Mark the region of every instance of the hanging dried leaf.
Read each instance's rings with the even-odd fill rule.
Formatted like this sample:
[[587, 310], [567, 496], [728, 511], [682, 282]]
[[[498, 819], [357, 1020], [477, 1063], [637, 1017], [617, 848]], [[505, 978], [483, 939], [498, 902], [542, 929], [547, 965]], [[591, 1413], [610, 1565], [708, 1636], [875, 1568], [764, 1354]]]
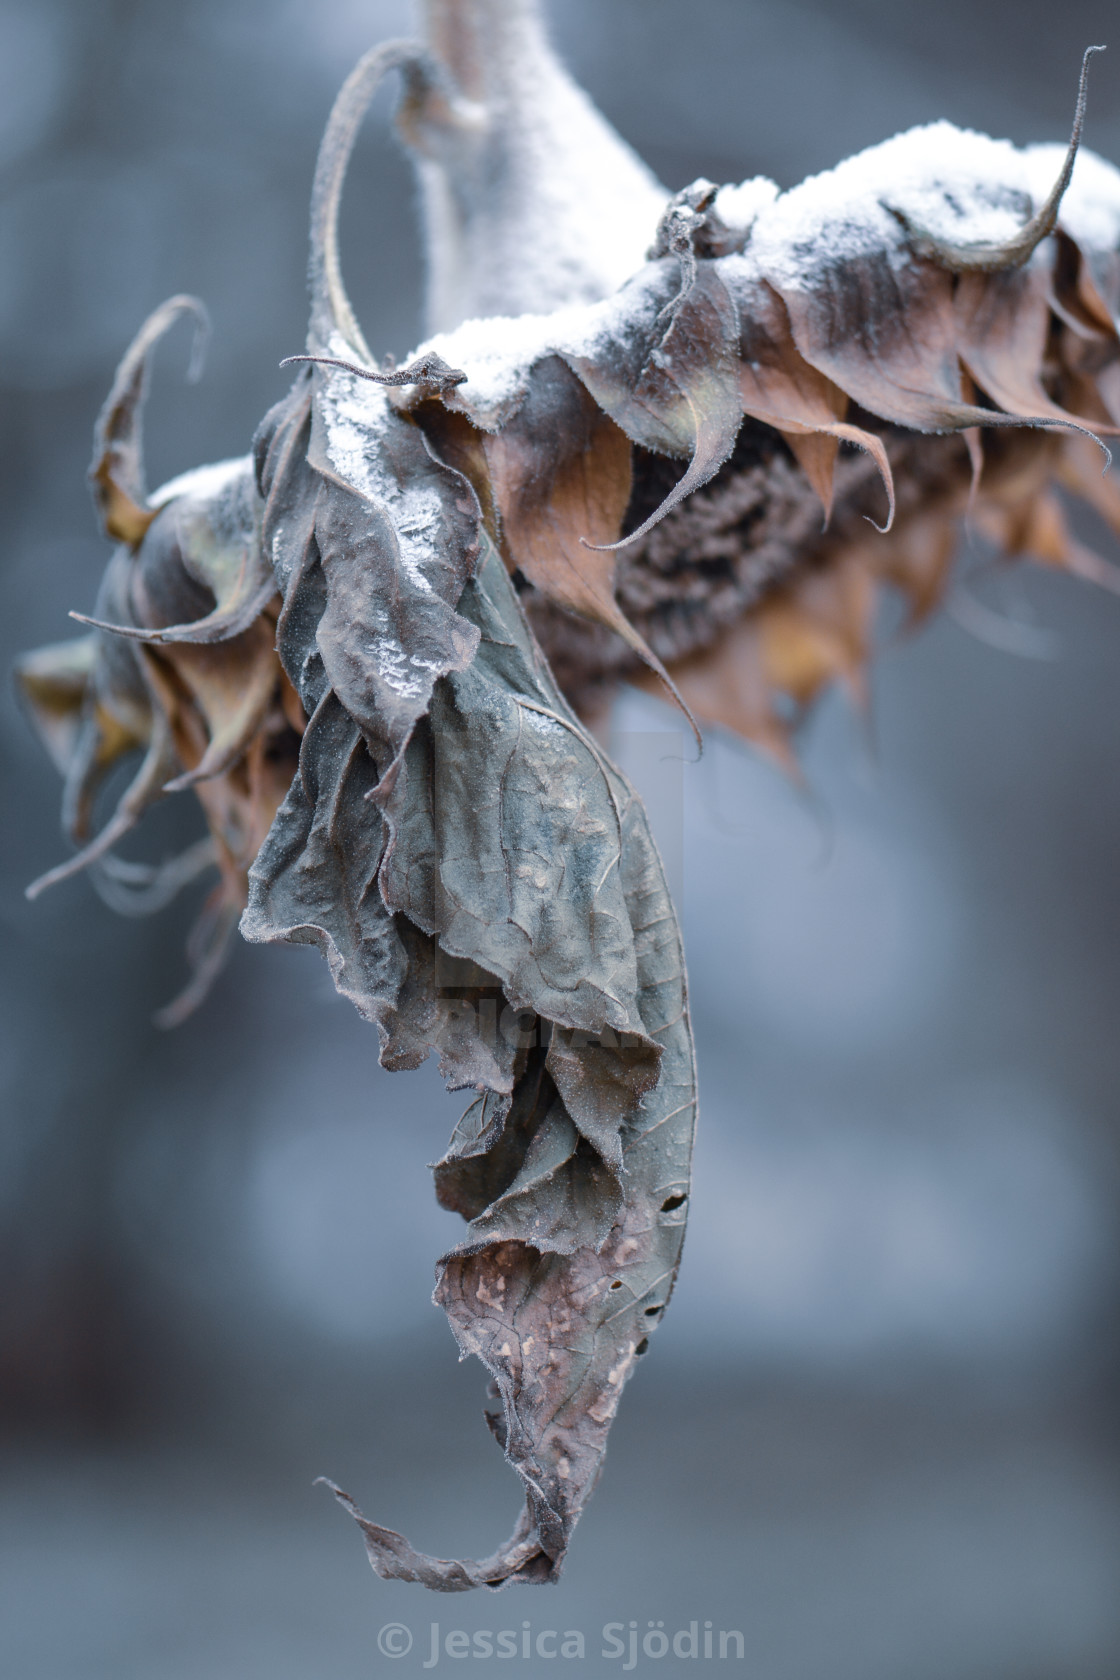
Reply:
[[[471, 1217], [471, 1237], [445, 1263], [440, 1292], [465, 1350], [481, 1354], [505, 1401], [500, 1439], [526, 1484], [530, 1521], [486, 1564], [426, 1559], [371, 1524], [365, 1528], [374, 1568], [443, 1589], [555, 1574], [595, 1473], [621, 1382], [671, 1282], [683, 1224], [658, 1212], [669, 1195], [685, 1197], [694, 1099], [679, 942], [640, 806], [576, 723], [535, 651], [506, 573], [489, 543], [480, 577], [463, 585], [456, 609], [480, 637], [473, 660], [439, 680], [388, 781], [368, 747], [379, 684], [376, 646], [353, 634], [344, 671], [361, 723], [333, 688], [322, 691], [304, 741], [302, 767], [253, 870], [247, 938], [311, 940], [326, 951], [336, 983], [381, 1030], [386, 1061], [436, 1049], [454, 1084], [476, 1083], [492, 1093], [465, 1118], [441, 1171], [442, 1192]], [[284, 617], [307, 637], [285, 647], [292, 680], [318, 667], [310, 651], [331, 619], [330, 594], [310, 567], [292, 576]], [[500, 1012], [479, 1006], [487, 987], [441, 991], [440, 966], [449, 958], [495, 984]], [[514, 1034], [519, 1053], [503, 1057], [498, 1040], [511, 1012], [524, 1014]], [[375, 410], [373, 425], [415, 435], [408, 422]], [[597, 1350], [572, 1393], [583, 1347]], [[355, 674], [365, 659], [366, 690], [359, 696]], [[425, 981], [432, 988], [422, 1012], [415, 1004]], [[447, 497], [461, 494], [443, 468]], [[416, 616], [412, 635], [430, 634]]]

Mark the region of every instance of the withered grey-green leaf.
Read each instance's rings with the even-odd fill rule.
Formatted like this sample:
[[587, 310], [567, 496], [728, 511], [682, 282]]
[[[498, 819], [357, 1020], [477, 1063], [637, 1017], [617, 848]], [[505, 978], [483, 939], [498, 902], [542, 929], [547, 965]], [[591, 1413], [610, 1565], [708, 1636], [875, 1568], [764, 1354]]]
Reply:
[[[465, 1353], [477, 1353], [491, 1371], [504, 1407], [498, 1436], [525, 1485], [529, 1523], [484, 1563], [424, 1558], [374, 1525], [364, 1527], [374, 1568], [446, 1590], [557, 1574], [576, 1518], [594, 1481], [620, 1389], [667, 1296], [678, 1261], [695, 1104], [679, 935], [640, 804], [570, 712], [536, 648], [505, 570], [487, 538], [478, 575], [434, 590], [427, 575], [401, 574], [390, 507], [357, 496], [323, 449], [302, 465], [281, 436], [287, 423], [314, 439], [321, 425], [316, 394], [309, 434], [298, 388], [262, 454], [266, 531], [281, 532], [273, 553], [287, 584], [280, 643], [290, 676], [315, 708], [302, 742], [301, 768], [252, 871], [247, 937], [310, 940], [324, 948], [338, 987], [380, 1026], [387, 1065], [412, 1065], [433, 1049], [449, 1082], [480, 1089], [436, 1173], [440, 1198], [469, 1218], [467, 1241], [442, 1261], [438, 1292]], [[382, 618], [349, 609], [354, 589], [344, 556], [324, 550], [346, 520], [366, 567], [397, 566], [392, 623], [395, 657], [386, 676], [383, 594], [366, 592]], [[475, 548], [480, 517], [466, 481], [426, 457], [425, 475], [454, 520], [471, 505]], [[395, 436], [390, 461], [424, 445], [413, 424], [388, 408], [379, 392], [367, 400], [370, 427]], [[316, 503], [313, 526], [296, 526], [300, 552], [285, 561], [282, 532], [296, 471]], [[407, 721], [411, 674], [443, 667]]]

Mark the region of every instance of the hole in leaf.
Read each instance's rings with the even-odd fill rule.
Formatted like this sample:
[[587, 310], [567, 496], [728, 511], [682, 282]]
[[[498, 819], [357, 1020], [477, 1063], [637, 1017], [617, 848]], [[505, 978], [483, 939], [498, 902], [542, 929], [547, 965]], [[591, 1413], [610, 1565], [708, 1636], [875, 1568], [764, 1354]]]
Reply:
[[611, 1283], [610, 1288], [612, 1290], [616, 1290], [622, 1287], [622, 1280], [616, 1280]]
[[645, 1316], [650, 1317], [656, 1317], [661, 1313], [662, 1309], [660, 1305], [655, 1305], [645, 1309]]
[[663, 1203], [661, 1207], [661, 1212], [668, 1212], [673, 1211], [682, 1206], [687, 1200], [687, 1192], [675, 1192], [668, 1197]]
[[639, 1342], [635, 1348], [635, 1356], [641, 1356], [648, 1350], [649, 1344], [648, 1338], [643, 1337]]

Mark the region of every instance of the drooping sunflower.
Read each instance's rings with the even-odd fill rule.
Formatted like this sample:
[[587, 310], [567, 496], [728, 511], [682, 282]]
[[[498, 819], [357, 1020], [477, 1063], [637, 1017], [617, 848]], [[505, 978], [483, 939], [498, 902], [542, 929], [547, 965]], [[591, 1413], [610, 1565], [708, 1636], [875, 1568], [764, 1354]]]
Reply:
[[[940, 601], [966, 515], [1003, 548], [1114, 587], [1112, 570], [1069, 535], [1056, 486], [1084, 497], [1120, 531], [1120, 493], [1101, 469], [1120, 420], [1120, 173], [1080, 148], [1088, 53], [1069, 146], [1020, 149], [940, 123], [896, 137], [785, 193], [762, 178], [668, 194], [607, 126], [551, 56], [532, 0], [427, 0], [428, 42], [388, 44], [365, 56], [342, 89], [324, 135], [311, 205], [311, 327], [291, 392], [261, 423], [251, 455], [192, 472], [147, 495], [139, 428], [151, 349], [194, 300], [172, 298], [140, 330], [98, 421], [91, 478], [105, 530], [117, 543], [84, 637], [25, 657], [18, 674], [36, 724], [65, 777], [64, 823], [79, 851], [31, 890], [88, 867], [108, 897], [154, 908], [209, 865], [220, 873], [193, 944], [193, 981], [166, 1018], [181, 1018], [215, 975], [227, 935], [318, 944], [340, 989], [379, 1030], [383, 1065], [407, 1070], [435, 1051], [449, 1086], [472, 1094], [435, 1176], [438, 1199], [467, 1220], [466, 1239], [438, 1262], [436, 1299], [493, 1379], [489, 1423], [525, 1488], [525, 1506], [510, 1541], [484, 1561], [432, 1559], [354, 1511], [377, 1572], [444, 1590], [554, 1579], [599, 1468], [620, 1392], [664, 1313], [679, 1261], [689, 1190], [695, 1078], [679, 930], [641, 803], [600, 747], [594, 728], [620, 678], [660, 685], [701, 725], [727, 726], [786, 764], [796, 723], [830, 681], [863, 688], [879, 591], [900, 591], [915, 624]], [[418, 162], [428, 231], [431, 338], [400, 368], [377, 364], [353, 315], [338, 270], [337, 220], [345, 168], [366, 105], [389, 70], [404, 81], [397, 123]], [[113, 848], [157, 798], [191, 788], [203, 803], [211, 840], [158, 872], [119, 860]], [[97, 789], [125, 756], [140, 762], [115, 811], [94, 835]]]

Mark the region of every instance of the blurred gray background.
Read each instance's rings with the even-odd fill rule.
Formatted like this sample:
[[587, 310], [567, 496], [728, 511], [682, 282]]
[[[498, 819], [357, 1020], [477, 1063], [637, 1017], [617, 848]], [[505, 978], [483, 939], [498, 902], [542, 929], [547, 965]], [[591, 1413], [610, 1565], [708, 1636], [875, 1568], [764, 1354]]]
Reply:
[[[604, 1477], [557, 1589], [440, 1600], [371, 1577], [358, 1536], [311, 1477], [327, 1472], [420, 1547], [481, 1555], [506, 1535], [519, 1495], [480, 1419], [484, 1383], [428, 1300], [434, 1256], [457, 1237], [426, 1174], [459, 1110], [431, 1071], [390, 1077], [377, 1068], [375, 1036], [334, 994], [312, 953], [241, 948], [200, 1015], [168, 1036], [149, 1017], [181, 984], [190, 903], [147, 923], [117, 919], [80, 879], [27, 906], [22, 885], [59, 857], [56, 777], [3, 688], [0, 1304], [0, 1666], [16, 1680], [333, 1680], [418, 1672], [434, 1618], [445, 1628], [582, 1629], [590, 1675], [623, 1667], [599, 1654], [605, 1621], [742, 1630], [749, 1680], [1112, 1680], [1120, 1670], [1116, 1093], [1120, 1071], [1120, 600], [1037, 570], [1006, 578], [970, 549], [965, 609], [878, 660], [873, 741], [840, 699], [825, 704], [804, 741], [811, 798], [718, 737], [695, 766], [673, 713], [635, 694], [617, 708], [618, 750], [649, 794], [683, 902], [703, 1084], [691, 1231], [675, 1307], [620, 1410]], [[67, 608], [88, 609], [105, 556], [83, 483], [93, 421], [120, 353], [148, 309], [175, 290], [201, 294], [216, 328], [203, 383], [184, 385], [185, 335], [161, 352], [147, 429], [150, 482], [245, 449], [258, 418], [288, 385], [276, 363], [303, 345], [306, 205], [318, 136], [338, 82], [367, 44], [409, 28], [406, 0], [0, 0], [0, 341], [4, 655], [68, 634]], [[554, 36], [578, 78], [669, 185], [769, 172], [784, 186], [910, 124], [943, 116], [1020, 142], [1066, 138], [1082, 47], [1112, 41], [1093, 71], [1087, 143], [1120, 161], [1120, 40], [1098, 0], [960, 0], [909, 7], [877, 0], [552, 0]], [[409, 167], [390, 136], [384, 94], [355, 156], [343, 219], [346, 279], [374, 350], [403, 353], [418, 339], [421, 277]], [[156, 813], [144, 855], [165, 855], [198, 830], [188, 798]], [[415, 1633], [407, 1659], [381, 1656], [376, 1634], [392, 1620]], [[693, 1672], [672, 1656], [641, 1671]]]

